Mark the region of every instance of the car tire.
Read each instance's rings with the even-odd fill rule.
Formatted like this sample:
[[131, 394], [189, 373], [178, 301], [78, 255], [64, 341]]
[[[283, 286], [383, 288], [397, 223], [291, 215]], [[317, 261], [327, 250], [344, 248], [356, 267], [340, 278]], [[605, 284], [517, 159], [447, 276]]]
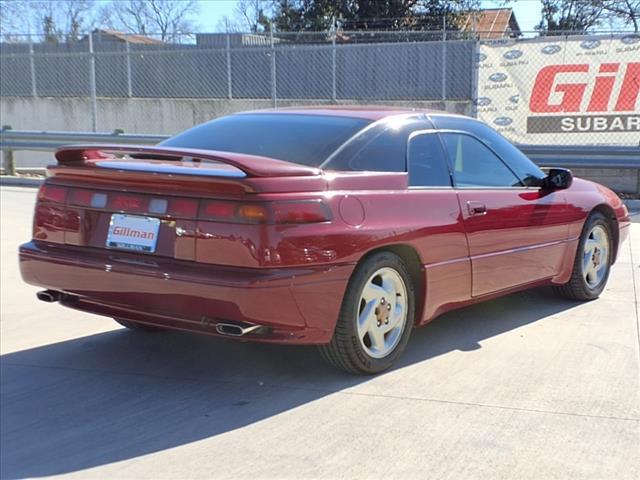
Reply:
[[163, 328], [131, 321], [120, 318], [113, 318], [117, 323], [126, 328], [130, 330], [142, 332], [155, 332], [162, 331]]
[[570, 300], [587, 301], [598, 298], [604, 289], [606, 285], [610, 271], [613, 250], [611, 225], [606, 216], [599, 212], [594, 212], [588, 218], [583, 228], [573, 265], [571, 278], [566, 284], [554, 287], [554, 291], [562, 297]]
[[344, 297], [332, 340], [328, 344], [319, 346], [322, 357], [331, 365], [348, 373], [366, 374], [375, 374], [390, 368], [402, 353], [409, 339], [414, 324], [415, 296], [410, 274], [401, 258], [390, 252], [384, 251], [372, 255], [357, 266], [348, 284]]

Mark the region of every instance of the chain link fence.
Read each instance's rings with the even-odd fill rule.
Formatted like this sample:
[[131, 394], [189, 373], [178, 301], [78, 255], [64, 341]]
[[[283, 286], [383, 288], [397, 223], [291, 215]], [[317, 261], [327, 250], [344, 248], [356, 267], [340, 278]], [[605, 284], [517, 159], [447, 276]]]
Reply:
[[[136, 43], [136, 35], [121, 40], [102, 34], [92, 34], [75, 43], [2, 43], [0, 92], [2, 96], [64, 97], [73, 96], [175, 98], [271, 99], [276, 106], [279, 99], [340, 100], [419, 100], [470, 99], [474, 43], [470, 40], [432, 41], [430, 37], [443, 37], [443, 33], [397, 34], [382, 32], [379, 37], [369, 36], [365, 41], [357, 33], [328, 39], [317, 35], [273, 36], [250, 34], [196, 34], [193, 43]], [[414, 67], [407, 72], [407, 64]]]
[[268, 34], [231, 33], [182, 35], [169, 43], [153, 38], [99, 30], [74, 42], [49, 43], [36, 36], [17, 37], [0, 45], [0, 96], [23, 98], [91, 98], [93, 131], [101, 126], [98, 99], [181, 99], [266, 100], [273, 106], [295, 103], [457, 102], [463, 105], [462, 111], [478, 116], [518, 143], [562, 143], [639, 144], [640, 122], [638, 107], [640, 76], [640, 35], [627, 33], [580, 36], [570, 35], [483, 40], [482, 32], [440, 31], [375, 31]]

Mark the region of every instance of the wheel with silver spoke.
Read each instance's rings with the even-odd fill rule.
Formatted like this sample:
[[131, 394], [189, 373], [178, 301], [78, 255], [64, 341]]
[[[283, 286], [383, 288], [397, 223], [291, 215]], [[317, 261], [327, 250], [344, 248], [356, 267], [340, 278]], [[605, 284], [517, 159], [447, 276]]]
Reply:
[[609, 219], [597, 211], [589, 217], [585, 224], [578, 247], [571, 277], [568, 283], [555, 288], [557, 292], [563, 297], [575, 300], [591, 300], [596, 298], [602, 293], [608, 279], [612, 259], [611, 226]]
[[407, 267], [399, 257], [390, 252], [381, 252], [370, 257], [357, 267], [346, 290], [341, 311], [331, 343], [320, 347], [323, 357], [331, 364], [346, 371], [358, 373], [377, 373], [390, 367], [405, 347], [413, 326], [414, 314], [414, 293]]
[[591, 230], [586, 240], [583, 252], [582, 272], [586, 282], [590, 288], [597, 288], [602, 282], [608, 269], [609, 261], [609, 240], [608, 233], [602, 225], [595, 225]]
[[357, 326], [358, 338], [367, 354], [374, 358], [382, 358], [389, 354], [397, 345], [406, 326], [407, 312], [407, 296], [405, 283], [397, 271], [388, 267], [384, 267], [374, 272], [366, 282], [362, 291], [358, 313], [358, 321]]

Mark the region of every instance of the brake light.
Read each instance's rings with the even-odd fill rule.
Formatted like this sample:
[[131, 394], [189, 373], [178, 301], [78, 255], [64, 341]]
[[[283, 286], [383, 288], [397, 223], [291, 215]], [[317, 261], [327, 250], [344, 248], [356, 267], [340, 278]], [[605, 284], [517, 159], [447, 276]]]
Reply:
[[216, 201], [207, 201], [202, 204], [200, 216], [205, 219], [217, 221], [243, 223], [266, 223], [269, 217], [266, 206], [257, 204], [243, 204], [238, 202]]
[[121, 194], [112, 194], [109, 199], [108, 206], [109, 209], [120, 211], [141, 211], [145, 209], [143, 205], [143, 200], [141, 197], [137, 196]]
[[196, 200], [178, 198], [170, 199], [168, 213], [173, 216], [194, 218], [196, 216], [198, 209], [198, 201]]
[[40, 189], [38, 193], [38, 201], [46, 201], [64, 204], [66, 200], [67, 192], [68, 192], [67, 188], [49, 185], [43, 185]]
[[88, 190], [77, 189], [72, 191], [70, 197], [70, 204], [74, 205], [83, 206], [90, 206], [94, 193]]
[[283, 224], [317, 223], [331, 220], [330, 214], [325, 204], [318, 200], [312, 200], [310, 201], [296, 201], [277, 203], [273, 204], [274, 214], [274, 223]]
[[214, 219], [220, 219], [229, 220], [234, 218], [235, 214], [236, 204], [229, 202], [223, 202], [209, 201], [204, 204], [203, 215], [209, 218]]
[[257, 203], [244, 203], [221, 201], [211, 201], [203, 202], [200, 213], [200, 217], [207, 220], [242, 223], [260, 223], [293, 224], [325, 222], [332, 218], [326, 205], [319, 200], [311, 200], [309, 201], [295, 201], [277, 202], [261, 204]]

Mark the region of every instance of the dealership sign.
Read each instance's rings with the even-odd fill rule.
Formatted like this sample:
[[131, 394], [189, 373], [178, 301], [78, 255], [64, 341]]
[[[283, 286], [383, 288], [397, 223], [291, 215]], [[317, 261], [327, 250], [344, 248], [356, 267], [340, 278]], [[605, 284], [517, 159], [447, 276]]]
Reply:
[[481, 45], [477, 60], [478, 76], [478, 95], [474, 102], [478, 117], [506, 135], [514, 142], [526, 144], [601, 144], [640, 145], [640, 34], [630, 34], [621, 36], [557, 39], [549, 38], [518, 42], [511, 40]]

